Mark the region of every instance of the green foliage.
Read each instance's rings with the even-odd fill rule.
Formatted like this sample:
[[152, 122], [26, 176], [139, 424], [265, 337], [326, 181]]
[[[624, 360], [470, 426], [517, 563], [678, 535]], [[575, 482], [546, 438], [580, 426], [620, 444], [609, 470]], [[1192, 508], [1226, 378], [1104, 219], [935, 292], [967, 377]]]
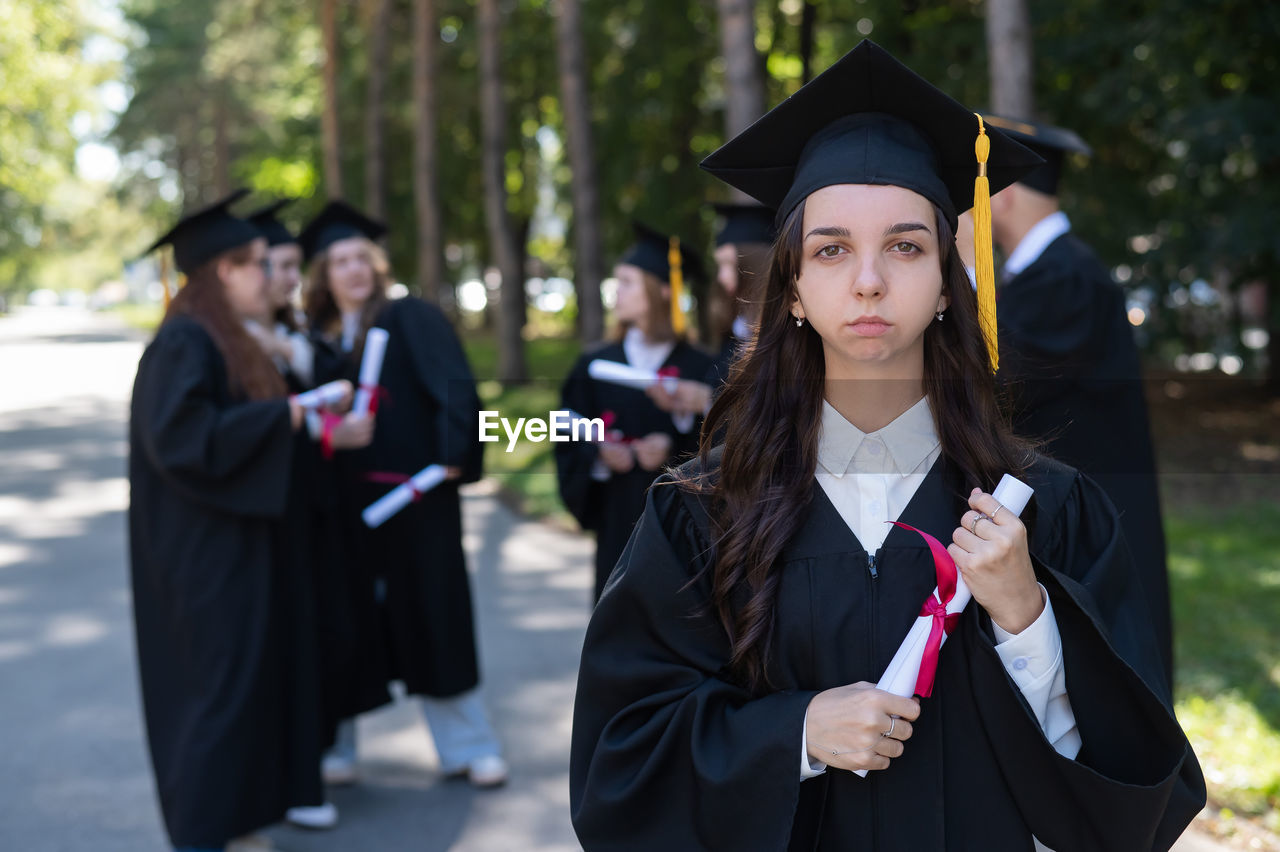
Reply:
[[1243, 813], [1259, 814], [1280, 808], [1280, 645], [1276, 640], [1280, 608], [1280, 505], [1258, 502], [1230, 510], [1183, 512], [1167, 518], [1170, 575], [1175, 621], [1176, 711], [1204, 768], [1212, 800]]

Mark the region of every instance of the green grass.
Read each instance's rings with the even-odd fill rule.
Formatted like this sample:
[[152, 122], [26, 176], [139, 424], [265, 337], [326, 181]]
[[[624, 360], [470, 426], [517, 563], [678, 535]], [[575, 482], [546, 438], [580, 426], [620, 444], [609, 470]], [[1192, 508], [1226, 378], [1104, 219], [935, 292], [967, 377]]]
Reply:
[[[526, 348], [530, 381], [505, 387], [495, 380], [497, 360], [496, 344], [492, 337], [476, 335], [464, 338], [464, 346], [478, 383], [479, 394], [485, 408], [495, 410], [508, 419], [536, 417], [544, 419], [560, 405], [560, 385], [580, 351], [580, 344], [572, 338], [540, 338], [528, 341]], [[549, 442], [537, 443], [520, 438], [511, 452], [507, 452], [507, 441], [504, 434], [500, 441], [486, 445], [485, 472], [515, 497], [522, 511], [531, 516], [555, 519], [573, 523], [559, 499], [552, 446]]]
[[1280, 831], [1280, 506], [1265, 501], [1225, 510], [1204, 509], [1179, 511], [1166, 519], [1176, 647], [1176, 712], [1196, 751], [1208, 781], [1210, 798], [1217, 804], [1243, 814], [1263, 815], [1267, 828]]

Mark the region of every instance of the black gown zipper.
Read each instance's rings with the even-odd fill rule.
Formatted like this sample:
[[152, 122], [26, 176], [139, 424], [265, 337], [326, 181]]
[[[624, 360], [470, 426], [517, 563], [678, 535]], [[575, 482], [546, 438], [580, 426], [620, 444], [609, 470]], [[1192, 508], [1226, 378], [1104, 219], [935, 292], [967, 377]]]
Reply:
[[868, 568], [872, 580], [878, 579], [878, 575], [877, 556], [874, 554], [868, 554]]

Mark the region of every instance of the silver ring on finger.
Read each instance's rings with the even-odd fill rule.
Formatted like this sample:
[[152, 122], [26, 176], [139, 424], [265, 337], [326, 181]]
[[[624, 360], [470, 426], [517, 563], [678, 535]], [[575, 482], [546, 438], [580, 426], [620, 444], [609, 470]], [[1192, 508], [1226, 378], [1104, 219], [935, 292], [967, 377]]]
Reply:
[[1005, 508], [1002, 504], [998, 504], [996, 509], [990, 517], [991, 521], [995, 522], [998, 516], [999, 512]]
[[893, 733], [896, 726], [896, 717], [891, 716], [891, 726], [889, 730], [881, 734], [881, 736], [886, 738], [891, 737]]
[[979, 512], [974, 519], [971, 525], [971, 533], [976, 535], [976, 527], [978, 522], [985, 519], [989, 520], [988, 516], [984, 514]]

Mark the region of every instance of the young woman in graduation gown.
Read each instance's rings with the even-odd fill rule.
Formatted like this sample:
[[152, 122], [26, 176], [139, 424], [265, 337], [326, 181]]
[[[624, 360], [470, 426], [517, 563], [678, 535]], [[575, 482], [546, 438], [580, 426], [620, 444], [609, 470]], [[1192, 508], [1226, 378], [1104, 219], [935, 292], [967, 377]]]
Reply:
[[[621, 338], [593, 347], [579, 358], [562, 385], [562, 407], [585, 417], [605, 419], [607, 430], [604, 442], [566, 442], [555, 444], [559, 487], [562, 500], [584, 529], [596, 532], [595, 601], [601, 593], [644, 506], [645, 493], [665, 464], [690, 457], [697, 448], [697, 428], [702, 412], [674, 415], [659, 409], [644, 391], [593, 379], [588, 372], [590, 362], [600, 359], [686, 377], [703, 378], [712, 364], [711, 358], [676, 335], [671, 291], [670, 240], [644, 226], [636, 225], [637, 241], [613, 270], [618, 284], [614, 314]], [[695, 268], [691, 253], [680, 249], [682, 277]]]
[[[994, 329], [980, 330], [978, 307], [994, 316], [994, 284], [980, 263], [978, 300], [954, 251], [955, 214], [1034, 163], [1035, 156], [989, 129], [978, 144], [987, 166], [975, 193], [977, 118], [867, 41], [709, 159], [703, 166], [778, 210], [782, 228], [772, 259], [757, 344], [735, 367], [703, 430], [725, 429], [724, 441], [651, 489], [644, 513], [587, 630], [576, 701], [571, 762], [571, 814], [584, 849], [924, 850], [1167, 850], [1204, 802], [1203, 778], [1172, 710], [1126, 545], [1111, 502], [1092, 481], [1019, 445], [996, 406], [992, 380]], [[928, 698], [900, 698], [874, 686], [939, 580], [931, 549], [917, 533], [884, 523], [898, 519], [939, 539], [975, 597], [951, 626]], [[1021, 521], [989, 494], [1005, 472], [1035, 489]]]
[[[483, 451], [478, 439], [479, 399], [465, 353], [446, 317], [436, 306], [412, 297], [389, 301], [385, 290], [392, 281], [384, 252], [374, 241], [386, 228], [342, 202], [331, 202], [300, 235], [309, 266], [307, 312], [316, 346], [316, 378], [319, 383], [345, 377], [357, 382], [368, 331], [375, 326], [389, 333], [378, 388], [373, 389], [378, 414], [371, 446], [340, 460], [344, 549], [350, 592], [346, 602], [360, 637], [350, 658], [345, 718], [388, 702], [387, 683], [400, 679], [409, 694], [422, 696], [425, 715], [445, 774], [467, 774], [476, 786], [493, 786], [506, 780], [507, 769], [481, 697], [471, 595], [462, 542], [460, 484], [479, 480]], [[361, 522], [360, 512], [400, 482], [433, 463], [446, 466], [449, 478], [372, 531]], [[335, 775], [349, 778], [355, 757], [354, 725], [343, 725], [334, 757]]]
[[189, 277], [140, 360], [132, 398], [130, 429], [130, 547], [135, 620], [144, 712], [157, 789], [169, 837], [178, 848], [220, 849], [227, 841], [282, 818], [289, 806], [323, 802], [317, 762], [319, 755], [314, 645], [304, 635], [310, 582], [284, 557], [299, 442], [306, 441], [301, 407], [288, 398], [280, 373], [245, 330], [244, 320], [265, 310], [265, 242], [253, 226], [225, 212], [241, 193], [185, 219], [156, 245], [173, 242], [178, 266]]
[[711, 289], [710, 310], [713, 339], [719, 346], [710, 369], [704, 377], [680, 379], [674, 389], [662, 384], [654, 385], [646, 391], [656, 405], [664, 411], [681, 415], [693, 412], [705, 415], [709, 410], [713, 396], [727, 379], [730, 367], [753, 336], [760, 309], [759, 295], [765, 275], [774, 232], [773, 212], [757, 204], [715, 204], [723, 224], [716, 233], [714, 256], [716, 269], [715, 284]]
[[296, 392], [314, 387], [314, 348], [304, 327], [302, 317], [294, 301], [301, 284], [302, 249], [295, 236], [275, 215], [290, 202], [282, 199], [250, 214], [246, 219], [261, 231], [268, 243], [268, 258], [269, 262], [267, 312], [247, 322], [248, 330], [270, 356], [283, 375], [291, 391]]

